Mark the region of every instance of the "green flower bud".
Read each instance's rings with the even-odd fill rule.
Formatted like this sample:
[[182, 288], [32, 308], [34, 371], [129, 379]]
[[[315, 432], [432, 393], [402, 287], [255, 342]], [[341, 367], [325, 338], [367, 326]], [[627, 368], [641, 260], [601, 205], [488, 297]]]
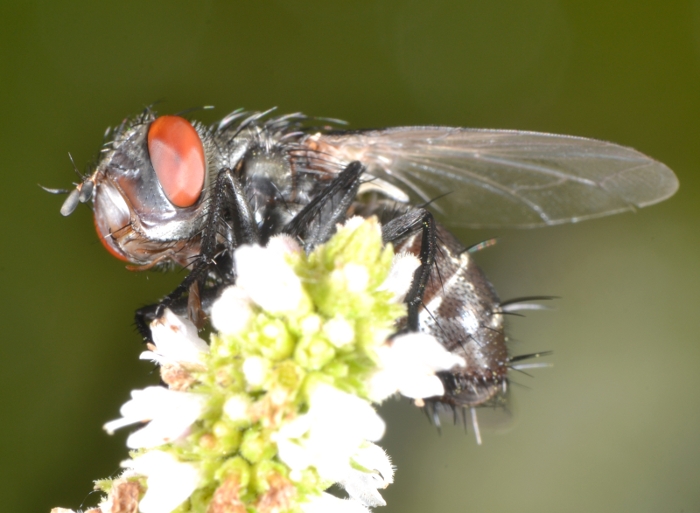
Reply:
[[294, 353], [294, 359], [302, 368], [310, 370], [319, 370], [334, 358], [336, 351], [332, 345], [321, 337], [304, 337], [298, 343]]
[[257, 463], [264, 459], [272, 458], [277, 452], [275, 444], [271, 442], [267, 436], [263, 434], [259, 428], [251, 428], [246, 430], [243, 436], [239, 451], [242, 456], [252, 463]]

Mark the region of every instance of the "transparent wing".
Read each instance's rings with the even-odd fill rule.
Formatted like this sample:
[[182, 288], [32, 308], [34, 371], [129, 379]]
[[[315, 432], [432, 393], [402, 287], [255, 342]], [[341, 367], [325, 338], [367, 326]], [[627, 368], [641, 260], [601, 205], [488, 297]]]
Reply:
[[474, 227], [530, 227], [572, 222], [632, 210], [659, 202], [671, 196], [678, 189], [678, 180], [669, 168], [633, 149], [598, 140], [534, 132], [483, 130], [441, 127], [400, 127], [382, 130], [340, 134], [318, 134], [308, 139], [323, 157], [337, 164], [358, 160], [366, 165], [370, 174], [400, 188], [416, 203], [432, 202], [431, 208], [442, 214], [450, 225]]

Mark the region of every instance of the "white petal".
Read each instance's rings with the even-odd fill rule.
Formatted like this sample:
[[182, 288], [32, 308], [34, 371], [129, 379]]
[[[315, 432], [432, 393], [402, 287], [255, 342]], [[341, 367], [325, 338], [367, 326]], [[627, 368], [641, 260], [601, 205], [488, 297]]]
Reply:
[[366, 290], [369, 282], [369, 270], [363, 265], [349, 263], [342, 267], [342, 272], [347, 284], [348, 290], [351, 292], [360, 293]]
[[140, 421], [132, 418], [128, 418], [124, 417], [125, 418], [116, 419], [108, 422], [103, 425], [103, 429], [110, 435], [113, 435], [116, 430]]
[[303, 414], [286, 423], [281, 426], [277, 433], [272, 433], [272, 437], [273, 441], [287, 439], [299, 438], [309, 431], [311, 427], [313, 419], [307, 414]]
[[309, 501], [299, 504], [304, 513], [369, 513], [369, 510], [357, 501], [341, 499], [333, 496], [327, 493], [323, 492], [320, 496], [314, 497]]
[[126, 442], [129, 448], [149, 448], [164, 444], [175, 440], [186, 434], [190, 426], [200, 416], [206, 400], [204, 396], [192, 393], [175, 391], [159, 387], [148, 387], [145, 389], [132, 391], [132, 399], [126, 402], [120, 410], [123, 418], [106, 423], [104, 429], [111, 434], [117, 429], [130, 424], [149, 421], [148, 425], [130, 435]]
[[284, 234], [279, 234], [271, 237], [267, 245], [267, 249], [280, 254], [300, 253], [302, 249], [297, 240], [291, 236]]
[[300, 438], [309, 432], [312, 420], [308, 414], [304, 414], [282, 425], [278, 432], [271, 435], [272, 440], [276, 442], [278, 450], [278, 457], [290, 467], [294, 471], [304, 470], [313, 464], [313, 455], [306, 444]]
[[316, 333], [321, 329], [322, 323], [321, 318], [317, 315], [312, 314], [305, 316], [301, 323], [301, 327], [303, 334], [308, 335], [312, 335]]
[[394, 473], [395, 468], [391, 463], [390, 459], [386, 452], [378, 445], [371, 443], [365, 443], [353, 457], [353, 460], [360, 465], [378, 474], [377, 482], [380, 488], [384, 488], [393, 483]]
[[355, 339], [355, 333], [353, 327], [347, 320], [337, 317], [326, 322], [323, 327], [323, 331], [326, 335], [331, 343], [336, 347], [341, 347], [350, 343]]
[[144, 513], [170, 513], [192, 494], [197, 487], [200, 478], [198, 469], [192, 464], [180, 462], [171, 454], [160, 451], [150, 451], [134, 459], [123, 462], [122, 466], [132, 469], [136, 474], [147, 476], [147, 490], [139, 505], [139, 512]]
[[265, 379], [267, 368], [265, 362], [261, 357], [255, 356], [247, 357], [243, 363], [242, 369], [247, 383], [252, 386], [256, 387], [262, 385]]
[[346, 491], [350, 497], [369, 507], [383, 506], [387, 504], [377, 490], [386, 487], [393, 482], [394, 469], [387, 454], [378, 445], [367, 443], [352, 457], [355, 462], [366, 469], [367, 471], [351, 468], [348, 474], [338, 482]]
[[338, 226], [354, 231], [368, 220], [361, 216], [354, 216], [346, 220], [344, 224]]
[[449, 370], [458, 366], [464, 366], [464, 359], [448, 351], [432, 336], [422, 333], [410, 333], [396, 337], [397, 338], [376, 350], [381, 362], [381, 369], [371, 378], [370, 387], [370, 395], [374, 401], [379, 402], [398, 391], [408, 397], [416, 399], [444, 395], [444, 387], [435, 373], [440, 371]]
[[213, 303], [211, 315], [212, 323], [215, 329], [224, 334], [234, 335], [243, 330], [247, 325], [252, 316], [251, 300], [247, 293], [237, 286], [232, 286], [225, 289], [219, 298]]
[[288, 263], [281, 252], [257, 246], [244, 245], [238, 248], [234, 254], [237, 276], [237, 285], [245, 291], [255, 303], [271, 313], [280, 313], [292, 311], [297, 309], [304, 295], [300, 280]]
[[385, 429], [385, 424], [368, 402], [354, 395], [343, 392], [329, 385], [318, 385], [311, 395], [309, 415], [315, 418], [315, 425], [332, 427], [339, 430], [339, 435], [345, 434], [352, 437], [373, 441], [379, 440], [383, 436]]
[[378, 486], [373, 473], [366, 473], [352, 468], [347, 477], [337, 483], [347, 491], [349, 497], [359, 502], [368, 507], [386, 506], [386, 502], [377, 490]]
[[160, 364], [167, 363], [185, 363], [202, 364], [204, 354], [209, 352], [209, 347], [204, 340], [199, 338], [197, 329], [190, 320], [181, 318], [173, 313], [170, 309], [166, 309], [163, 316], [159, 319], [154, 320], [151, 324], [151, 331], [156, 348], [154, 351], [147, 351], [141, 354], [141, 359], [151, 359]]
[[379, 290], [387, 290], [394, 295], [392, 302], [397, 303], [402, 302], [412, 283], [415, 271], [420, 266], [420, 262], [419, 258], [412, 254], [406, 252], [402, 252], [395, 255], [392, 262], [392, 266], [387, 277], [384, 282], [379, 288]]
[[248, 409], [250, 404], [244, 395], [236, 395], [231, 397], [224, 403], [223, 410], [230, 420], [237, 421], [249, 419]]
[[290, 440], [279, 440], [277, 443], [278, 453], [278, 457], [294, 471], [299, 471], [305, 469], [314, 464], [313, 456], [307, 448], [301, 444]]
[[390, 369], [382, 368], [373, 374], [370, 379], [369, 386], [369, 395], [373, 402], [380, 403], [398, 392], [399, 384], [397, 377]]
[[445, 394], [444, 386], [441, 380], [436, 375], [428, 375], [420, 376], [416, 375], [409, 379], [402, 380], [398, 388], [398, 392], [402, 395], [409, 398], [414, 399], [442, 396]]
[[341, 391], [329, 385], [322, 384], [316, 387], [309, 399], [309, 412], [284, 425], [276, 435], [279, 457], [294, 470], [302, 470], [313, 465], [321, 477], [330, 481], [338, 481], [349, 474], [351, 467], [351, 458], [368, 439], [377, 440], [383, 435], [385, 427], [383, 420], [379, 417], [369, 403], [356, 396]]
[[392, 347], [393, 357], [411, 365], [418, 364], [425, 368], [436, 372], [439, 371], [451, 370], [453, 367], [466, 365], [464, 359], [446, 350], [434, 337], [424, 333], [409, 333], [396, 337], [392, 342]]

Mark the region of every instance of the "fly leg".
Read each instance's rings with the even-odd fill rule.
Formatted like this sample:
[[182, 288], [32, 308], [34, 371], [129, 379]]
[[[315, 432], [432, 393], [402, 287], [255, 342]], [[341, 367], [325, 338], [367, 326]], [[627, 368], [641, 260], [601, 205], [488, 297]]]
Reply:
[[183, 297], [187, 293], [186, 310], [191, 319], [196, 319], [201, 311], [201, 305], [197, 299], [197, 295], [205, 294], [205, 282], [212, 269], [225, 274], [224, 280], [234, 282], [232, 265], [229, 269], [222, 269], [217, 265], [223, 261], [230, 261], [230, 256], [234, 248], [242, 244], [255, 244], [261, 241], [253, 210], [249, 204], [239, 180], [232, 169], [223, 169], [219, 173], [209, 198], [209, 205], [207, 217], [202, 233], [201, 252], [193, 262], [190, 272], [176, 289], [161, 300], [158, 304], [138, 309], [135, 315], [136, 328], [147, 343], [151, 341], [150, 321], [161, 317], [166, 308], [174, 307], [183, 313]]
[[[178, 314], [190, 313], [192, 308], [188, 300], [194, 285], [205, 292], [204, 283], [212, 268], [219, 270], [217, 264], [224, 257], [230, 260], [233, 251], [238, 245], [260, 243], [260, 234], [254, 218], [254, 213], [247, 200], [239, 181], [233, 172], [229, 169], [220, 171], [210, 200], [211, 204], [202, 237], [202, 249], [189, 274], [177, 288], [158, 303], [137, 310], [135, 317], [136, 326], [146, 342], [151, 341], [150, 322], [162, 316], [166, 307], [176, 309]], [[302, 239], [307, 251], [327, 240], [335, 229], [336, 223], [344, 219], [348, 209], [355, 197], [360, 184], [360, 178], [365, 168], [358, 162], [352, 162], [331, 181], [327, 188], [303, 209], [281, 231]], [[229, 275], [224, 277], [225, 282], [234, 282], [233, 268]], [[223, 232], [226, 242], [222, 251], [220, 240]]]
[[[154, 320], [163, 315], [161, 311], [159, 315], [160, 302], [137, 309], [135, 313], [135, 324], [138, 331], [146, 342], [152, 342], [150, 323]], [[211, 307], [214, 301], [218, 296], [218, 290], [211, 288], [207, 288], [198, 297], [200, 309], [207, 314], [211, 312]], [[176, 300], [172, 301], [168, 307], [177, 315], [183, 317], [191, 317], [192, 313], [190, 310], [189, 300], [189, 296], [185, 297], [181, 297]]]
[[[331, 236], [337, 223], [345, 219], [349, 207], [355, 199], [365, 167], [358, 161], [351, 163], [331, 182], [327, 188], [303, 209], [296, 216], [282, 231], [288, 234], [301, 237], [304, 242], [306, 252], [312, 250], [315, 246], [324, 242]], [[384, 243], [400, 241], [420, 231], [422, 232], [420, 256], [421, 265], [416, 271], [405, 301], [408, 307], [407, 326], [408, 331], [419, 331], [419, 313], [425, 289], [435, 260], [437, 233], [434, 218], [430, 212], [422, 208], [415, 208], [381, 226]]]
[[304, 242], [304, 249], [308, 252], [318, 245], [327, 241], [335, 230], [336, 224], [343, 221], [347, 216], [347, 211], [356, 197], [360, 184], [360, 178], [366, 168], [359, 162], [355, 161], [349, 164], [330, 182], [328, 186], [307, 205], [282, 229], [283, 233], [301, 238]]
[[[428, 211], [422, 208], [414, 208], [406, 213], [384, 224], [382, 228], [383, 239], [385, 243], [396, 243], [421, 231], [421, 243], [419, 257], [421, 263], [414, 273], [413, 279], [405, 300], [407, 307], [407, 322], [403, 331], [414, 332], [420, 331], [419, 314], [427, 284], [434, 266], [437, 249], [437, 228], [433, 215]], [[439, 401], [428, 399], [425, 402], [425, 412], [440, 432]]]
[[435, 260], [437, 236], [436, 225], [433, 215], [428, 211], [422, 208], [414, 208], [408, 212], [382, 225], [382, 234], [384, 243], [393, 243], [398, 242], [416, 233], [421, 230], [421, 246], [419, 256], [421, 264], [415, 272], [412, 283], [405, 300], [408, 309], [406, 330], [414, 332], [419, 330], [419, 310], [422, 304], [425, 289]]

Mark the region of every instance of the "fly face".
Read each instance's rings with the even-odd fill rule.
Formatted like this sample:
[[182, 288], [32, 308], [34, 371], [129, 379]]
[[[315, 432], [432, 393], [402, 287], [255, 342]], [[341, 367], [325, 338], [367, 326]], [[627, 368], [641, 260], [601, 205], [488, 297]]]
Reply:
[[88, 187], [92, 192], [96, 228], [100, 239], [109, 252], [118, 258], [145, 269], [161, 263], [172, 262], [184, 266], [200, 252], [198, 232], [202, 229], [203, 208], [203, 192], [207, 184], [207, 165], [204, 146], [207, 136], [206, 129], [200, 125], [194, 126], [183, 118], [175, 116], [163, 116], [157, 119], [144, 115], [127, 126], [123, 125], [117, 129], [112, 142], [106, 145], [97, 168], [79, 187]]
[[418, 256], [421, 262], [406, 298], [408, 313], [402, 329], [431, 333], [449, 350], [465, 358], [466, 368], [440, 375], [447, 393], [428, 402], [456, 408], [473, 407], [496, 401], [506, 389], [508, 368], [521, 358], [508, 356], [503, 327], [503, 314], [516, 309], [518, 304], [503, 304], [464, 246], [421, 205], [427, 204], [451, 226], [482, 227], [531, 227], [573, 222], [647, 206], [672, 196], [679, 184], [672, 170], [635, 150], [602, 141], [542, 133], [437, 127], [404, 127], [373, 131], [341, 132], [310, 126], [312, 121], [299, 114], [270, 118], [261, 112], [246, 117], [239, 110], [210, 128], [175, 116], [157, 117], [149, 111], [117, 128], [94, 172], [85, 177], [64, 203], [62, 214], [69, 215], [80, 201], [93, 200], [96, 228], [109, 252], [141, 269], [168, 263], [190, 266], [190, 273], [175, 291], [156, 305], [137, 311], [136, 321], [145, 339], [150, 339], [149, 322], [168, 307], [196, 318], [198, 309], [206, 310], [221, 286], [235, 282], [231, 255], [240, 244], [266, 243], [271, 236], [284, 233], [296, 237], [307, 251], [330, 238], [337, 224], [351, 215], [381, 216], [384, 241]]

